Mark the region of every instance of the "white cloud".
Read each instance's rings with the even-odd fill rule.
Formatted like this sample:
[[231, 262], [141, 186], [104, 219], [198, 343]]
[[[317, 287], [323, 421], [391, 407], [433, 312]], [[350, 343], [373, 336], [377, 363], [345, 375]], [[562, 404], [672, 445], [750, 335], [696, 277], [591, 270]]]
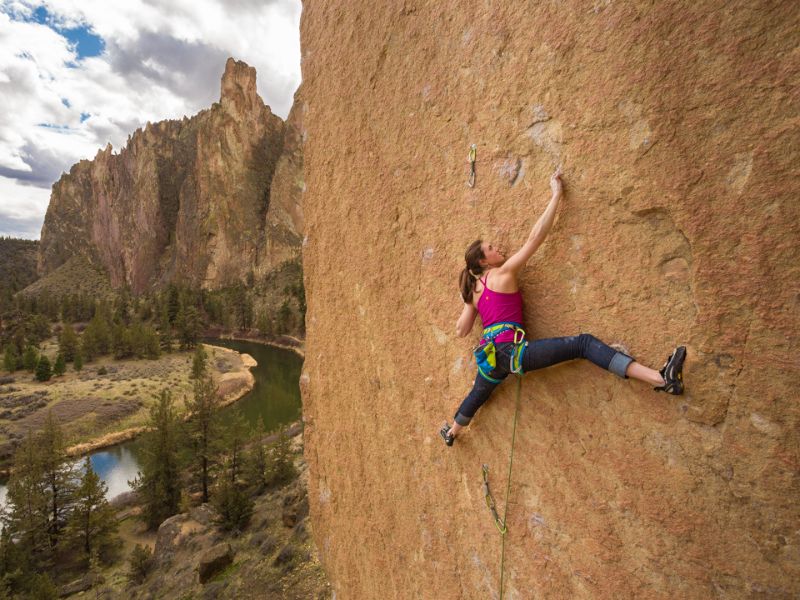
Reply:
[[[300, 80], [299, 18], [301, 0], [127, 0], [123, 3], [95, 0], [0, 0], [0, 235], [10, 235], [9, 222], [18, 230], [22, 218], [27, 229], [38, 215], [40, 227], [50, 186], [79, 159], [92, 157], [110, 142], [118, 150], [135, 129], [153, 121], [192, 115], [218, 99], [220, 79], [228, 55], [254, 66], [258, 74], [258, 92], [275, 113], [285, 118]], [[84, 27], [104, 40], [105, 48], [100, 56], [80, 58], [77, 47], [59, 31]], [[46, 8], [50, 26], [29, 20]]]

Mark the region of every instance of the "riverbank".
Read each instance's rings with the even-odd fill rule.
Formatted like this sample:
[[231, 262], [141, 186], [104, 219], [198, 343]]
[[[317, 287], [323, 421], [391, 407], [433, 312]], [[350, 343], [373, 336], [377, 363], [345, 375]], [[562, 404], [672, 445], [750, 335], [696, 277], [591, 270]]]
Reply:
[[[218, 383], [218, 395], [220, 399], [220, 408], [227, 406], [237, 401], [252, 390], [255, 383], [255, 379], [250, 369], [257, 366], [257, 362], [249, 354], [239, 353], [223, 347], [204, 343], [207, 348], [213, 348], [215, 352], [237, 354], [241, 362], [241, 367], [235, 371], [220, 374]], [[147, 426], [139, 426], [107, 434], [84, 443], [73, 445], [67, 449], [67, 455], [77, 457], [93, 452], [118, 445], [136, 438], [147, 430]], [[187, 419], [189, 414], [183, 414], [183, 420]]]
[[[29, 430], [35, 431], [41, 428], [48, 413], [52, 413], [64, 431], [69, 454], [76, 457], [101, 449], [111, 447], [133, 439], [146, 430], [150, 407], [162, 389], [171, 390], [178, 412], [185, 412], [185, 399], [192, 395], [190, 375], [192, 352], [178, 352], [164, 355], [159, 360], [115, 360], [104, 358], [85, 366], [81, 372], [70, 371], [64, 375], [47, 382], [37, 382], [27, 373], [12, 373], [10, 383], [0, 386], [0, 425], [0, 467], [8, 469], [16, 446]], [[255, 379], [250, 369], [258, 364], [252, 357], [224, 347], [205, 344], [209, 350], [209, 368], [218, 385], [221, 405], [226, 406], [238, 400], [252, 390]]]
[[220, 328], [210, 328], [204, 333], [204, 337], [209, 338], [216, 338], [230, 340], [255, 342], [293, 352], [301, 358], [305, 359], [305, 340], [301, 338], [288, 335], [270, 336], [251, 330], [226, 331]]

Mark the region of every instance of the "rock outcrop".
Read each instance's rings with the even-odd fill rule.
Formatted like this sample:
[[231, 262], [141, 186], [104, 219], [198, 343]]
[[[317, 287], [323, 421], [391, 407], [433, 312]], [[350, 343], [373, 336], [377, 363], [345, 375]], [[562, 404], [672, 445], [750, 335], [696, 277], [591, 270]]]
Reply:
[[44, 276], [79, 254], [108, 271], [113, 287], [128, 286], [137, 294], [172, 281], [199, 287], [217, 288], [269, 272], [282, 262], [299, 259], [303, 220], [297, 205], [302, 183], [302, 156], [297, 144], [297, 116], [288, 125], [270, 111], [257, 94], [255, 69], [229, 58], [222, 78], [220, 102], [192, 117], [150, 124], [135, 132], [117, 155], [109, 145], [91, 161], [80, 161], [55, 184], [42, 231], [38, 271]]
[[[658, 367], [676, 343], [689, 346], [684, 397], [660, 396], [641, 383], [620, 380], [582, 361], [526, 375], [517, 435], [505, 557], [506, 598], [788, 598], [800, 595], [800, 406], [798, 402], [798, 183], [798, 5], [772, 2], [634, 3], [572, 1], [553, 3], [355, 3], [305, 1], [301, 25], [306, 174], [304, 272], [308, 304], [306, 358], [302, 383], [314, 538], [340, 598], [497, 598], [500, 578], [500, 539], [481, 495], [481, 464], [487, 462], [501, 513], [514, 410], [513, 383], [502, 385], [453, 448], [445, 448], [436, 432], [472, 386], [477, 328], [468, 339], [456, 339], [453, 326], [461, 308], [456, 282], [467, 244], [478, 237], [520, 246], [549, 197], [547, 178], [558, 163], [565, 169], [566, 195], [555, 229], [521, 276], [528, 330], [533, 338], [589, 332], [610, 342], [622, 342], [641, 362]], [[477, 185], [467, 187], [469, 144], [477, 143]]]

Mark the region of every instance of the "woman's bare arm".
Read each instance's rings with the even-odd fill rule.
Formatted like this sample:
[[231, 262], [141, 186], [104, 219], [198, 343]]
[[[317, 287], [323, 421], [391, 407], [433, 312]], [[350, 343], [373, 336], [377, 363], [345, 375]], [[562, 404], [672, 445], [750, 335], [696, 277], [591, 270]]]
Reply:
[[532, 229], [528, 238], [520, 250], [510, 257], [506, 261], [500, 268], [500, 272], [504, 274], [517, 274], [541, 245], [552, 228], [558, 206], [563, 195], [563, 186], [560, 178], [561, 172], [560, 168], [551, 176], [550, 183], [552, 196], [544, 212], [539, 218]]
[[476, 308], [471, 304], [464, 303], [464, 307], [456, 325], [456, 332], [458, 337], [464, 337], [469, 334], [473, 327], [477, 312]]

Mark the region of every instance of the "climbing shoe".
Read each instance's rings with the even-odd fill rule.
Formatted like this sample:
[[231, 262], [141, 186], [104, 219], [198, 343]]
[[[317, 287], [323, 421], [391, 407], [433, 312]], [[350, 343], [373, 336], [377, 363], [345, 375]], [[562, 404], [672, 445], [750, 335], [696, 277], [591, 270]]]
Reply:
[[440, 431], [440, 435], [444, 441], [447, 446], [452, 446], [454, 442], [455, 436], [450, 433], [451, 427], [446, 421]]
[[663, 368], [659, 371], [665, 382], [664, 386], [655, 387], [654, 390], [661, 391], [675, 395], [682, 395], [684, 388], [682, 377], [682, 369], [686, 354], [686, 346], [678, 346], [667, 360]]

